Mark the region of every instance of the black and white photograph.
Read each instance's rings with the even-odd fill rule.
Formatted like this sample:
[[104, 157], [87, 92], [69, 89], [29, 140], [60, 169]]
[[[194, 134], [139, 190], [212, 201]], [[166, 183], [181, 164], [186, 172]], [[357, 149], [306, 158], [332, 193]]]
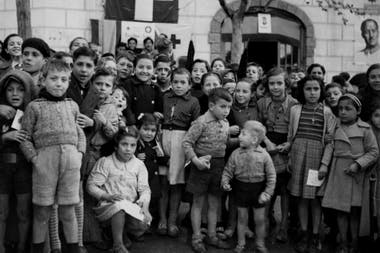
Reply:
[[380, 253], [380, 0], [0, 0], [0, 253], [316, 253]]

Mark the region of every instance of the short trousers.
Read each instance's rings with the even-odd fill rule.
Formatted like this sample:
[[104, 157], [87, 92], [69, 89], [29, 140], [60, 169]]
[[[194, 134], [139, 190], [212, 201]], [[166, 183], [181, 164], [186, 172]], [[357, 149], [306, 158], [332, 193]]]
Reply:
[[261, 204], [258, 202], [260, 194], [264, 191], [266, 186], [266, 182], [264, 180], [263, 182], [251, 183], [242, 182], [237, 180], [234, 180], [232, 186], [233, 195], [235, 199], [236, 206], [241, 207], [246, 207], [261, 208], [265, 206], [265, 203]]
[[76, 146], [67, 144], [44, 147], [39, 149], [38, 148], [36, 161], [33, 167], [33, 182], [32, 186], [33, 190], [33, 198], [32, 202], [37, 205], [44, 206], [49, 206], [54, 204], [56, 199], [57, 205], [70, 205], [77, 204], [81, 201], [79, 195], [80, 181], [81, 153], [77, 150]]
[[[21, 160], [14, 163], [4, 163], [3, 164], [4, 160], [0, 162], [0, 194], [6, 194], [10, 195], [14, 193], [15, 194], [21, 194], [32, 193], [32, 168], [31, 164], [24, 159]], [[13, 155], [16, 159], [16, 156], [21, 156], [12, 153], [7, 155]]]
[[186, 188], [187, 191], [195, 195], [203, 194], [208, 193], [219, 195], [222, 193], [221, 184], [221, 178], [225, 163], [224, 158], [212, 158], [211, 161], [210, 169], [206, 170], [200, 170], [193, 164], [191, 164], [190, 173]]
[[169, 130], [163, 129], [162, 144], [165, 155], [170, 157], [169, 163], [168, 178], [170, 185], [183, 184], [185, 183], [185, 160], [186, 160], [184, 151], [182, 147], [182, 141], [187, 131], [179, 130]]
[[287, 186], [291, 176], [289, 172], [285, 171], [286, 172], [278, 173], [276, 176], [276, 184], [274, 192], [274, 196], [282, 195], [286, 193], [287, 191]]

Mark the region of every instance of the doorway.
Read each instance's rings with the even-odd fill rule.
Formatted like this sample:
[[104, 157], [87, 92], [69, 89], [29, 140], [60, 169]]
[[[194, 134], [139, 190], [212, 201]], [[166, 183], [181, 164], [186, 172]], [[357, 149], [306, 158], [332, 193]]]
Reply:
[[276, 66], [278, 66], [278, 43], [276, 42], [253, 41], [252, 41], [248, 41], [248, 48], [247, 46], [248, 53], [247, 62], [254, 62], [258, 64], [262, 67], [265, 72], [272, 68]]

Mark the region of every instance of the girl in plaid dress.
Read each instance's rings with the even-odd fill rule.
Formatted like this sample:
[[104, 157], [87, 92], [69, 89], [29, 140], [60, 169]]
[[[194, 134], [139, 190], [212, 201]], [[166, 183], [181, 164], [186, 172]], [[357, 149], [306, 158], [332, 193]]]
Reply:
[[[288, 142], [284, 148], [290, 148], [290, 155], [289, 168], [291, 176], [288, 186], [291, 195], [298, 198], [298, 205], [299, 219], [301, 227], [301, 240], [297, 243], [296, 248], [297, 252], [320, 252], [319, 229], [321, 218], [321, 202], [320, 198], [323, 194], [323, 185], [319, 187], [310, 186], [306, 184], [308, 176], [310, 170], [316, 170], [320, 179], [324, 178], [327, 172], [327, 167], [330, 163], [332, 152], [332, 135], [335, 128], [335, 117], [330, 109], [322, 103], [324, 96], [324, 86], [322, 80], [316, 77], [308, 76], [299, 81], [298, 88], [300, 105], [293, 106], [290, 111], [290, 123], [288, 133]], [[310, 206], [312, 211], [312, 231], [313, 233], [310, 248], [308, 245], [308, 228], [309, 214]]]

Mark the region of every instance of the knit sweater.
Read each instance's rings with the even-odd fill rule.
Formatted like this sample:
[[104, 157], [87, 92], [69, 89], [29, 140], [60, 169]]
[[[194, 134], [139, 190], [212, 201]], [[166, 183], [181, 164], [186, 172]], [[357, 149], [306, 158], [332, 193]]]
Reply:
[[44, 147], [63, 144], [71, 144], [77, 146], [78, 151], [85, 153], [86, 145], [86, 140], [83, 130], [77, 125], [76, 120], [79, 113], [78, 105], [72, 99], [65, 99], [62, 101], [49, 101], [44, 98], [40, 98], [31, 102], [27, 107], [22, 120], [22, 129], [28, 133], [28, 138], [20, 144], [21, 149], [28, 161], [31, 161], [33, 157], [37, 155], [37, 149]]

